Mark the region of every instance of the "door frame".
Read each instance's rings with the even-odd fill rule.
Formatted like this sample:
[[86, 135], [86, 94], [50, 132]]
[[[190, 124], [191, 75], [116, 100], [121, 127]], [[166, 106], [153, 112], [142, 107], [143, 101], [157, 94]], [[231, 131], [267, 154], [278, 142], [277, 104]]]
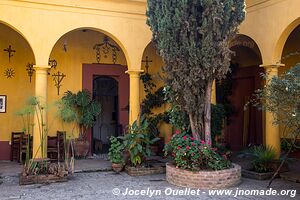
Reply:
[[[118, 83], [118, 101], [119, 107], [118, 116], [119, 122], [123, 128], [127, 126], [129, 122], [129, 113], [128, 109], [129, 103], [129, 77], [126, 73], [127, 69], [127, 66], [116, 64], [102, 64], [82, 64], [82, 89], [87, 89], [92, 95], [93, 89], [93, 80], [94, 76], [108, 76], [114, 78]], [[87, 135], [90, 145], [90, 149], [89, 154], [92, 155], [92, 129], [90, 128]]]

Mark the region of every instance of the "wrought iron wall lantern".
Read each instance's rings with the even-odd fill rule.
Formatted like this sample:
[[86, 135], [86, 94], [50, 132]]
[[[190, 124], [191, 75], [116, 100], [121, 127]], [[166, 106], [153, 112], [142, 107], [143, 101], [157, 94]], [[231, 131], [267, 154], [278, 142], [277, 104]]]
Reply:
[[50, 75], [50, 71], [52, 68], [56, 69], [57, 65], [57, 61], [54, 59], [50, 59], [49, 57], [48, 64], [48, 65], [52, 67], [48, 70], [48, 75]]
[[117, 60], [117, 52], [121, 51], [120, 50], [119, 47], [111, 43], [110, 42], [108, 37], [106, 35], [103, 40], [103, 43], [97, 44], [95, 44], [93, 48], [96, 52], [96, 59], [97, 63], [100, 63], [101, 57], [101, 51], [104, 55], [104, 58], [108, 58], [107, 57], [111, 49], [112, 55], [112, 60], [113, 64], [116, 64]]
[[52, 68], [56, 69], [57, 65], [57, 61], [54, 59], [51, 60], [49, 57], [48, 65], [51, 66], [51, 70]]
[[58, 72], [52, 75], [54, 83], [55, 83], [55, 87], [57, 88], [57, 93], [59, 96], [60, 92], [60, 87], [62, 86], [62, 82], [63, 80], [66, 76], [65, 74], [60, 72], [59, 70]]
[[30, 80], [30, 84], [31, 83], [32, 77], [35, 71], [34, 66], [33, 68], [34, 64], [32, 63], [28, 63], [26, 66], [26, 70]]

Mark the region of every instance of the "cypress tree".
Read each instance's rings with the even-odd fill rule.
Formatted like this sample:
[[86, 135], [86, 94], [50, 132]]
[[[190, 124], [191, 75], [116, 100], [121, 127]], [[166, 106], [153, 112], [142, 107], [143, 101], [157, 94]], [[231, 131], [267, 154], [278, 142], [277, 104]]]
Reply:
[[180, 104], [184, 111], [188, 113], [191, 129], [194, 137], [198, 139], [203, 139], [209, 144], [211, 144], [211, 133], [210, 129], [211, 119], [211, 92], [212, 84], [215, 79], [222, 79], [228, 72], [232, 53], [229, 48], [228, 41], [234, 37], [237, 32], [237, 28], [245, 17], [245, 4], [244, 0], [148, 0], [147, 18], [147, 23], [150, 27], [153, 33], [153, 40], [158, 50], [159, 55], [163, 58], [165, 64], [164, 68], [166, 84], [170, 86], [176, 95], [177, 102]]

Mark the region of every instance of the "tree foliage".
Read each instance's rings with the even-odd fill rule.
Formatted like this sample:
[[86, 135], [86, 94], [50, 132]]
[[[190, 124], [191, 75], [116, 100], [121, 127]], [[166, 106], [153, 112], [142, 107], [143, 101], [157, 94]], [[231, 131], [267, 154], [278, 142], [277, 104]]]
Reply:
[[[300, 64], [299, 64], [292, 68], [284, 74], [278, 77], [273, 77], [263, 89], [257, 90], [255, 94], [254, 105], [259, 106], [264, 110], [268, 111], [274, 114], [274, 123], [279, 124], [285, 127], [284, 137], [295, 138], [299, 135], [300, 131], [300, 99], [296, 97], [300, 96]], [[267, 79], [267, 73], [263, 77]]]
[[148, 7], [147, 14], [148, 18], [147, 22], [153, 33], [153, 40], [157, 48], [165, 63], [164, 71], [166, 72], [166, 82], [176, 94], [176, 100], [188, 114], [192, 131], [195, 138], [200, 139], [199, 135], [210, 143], [210, 106], [211, 88], [213, 80], [223, 78], [228, 71], [232, 52], [229, 49], [228, 42], [236, 33], [238, 25], [243, 21], [245, 16], [244, 7], [245, 5], [244, 0], [174, 0], [170, 1], [162, 0], [148, 0]]

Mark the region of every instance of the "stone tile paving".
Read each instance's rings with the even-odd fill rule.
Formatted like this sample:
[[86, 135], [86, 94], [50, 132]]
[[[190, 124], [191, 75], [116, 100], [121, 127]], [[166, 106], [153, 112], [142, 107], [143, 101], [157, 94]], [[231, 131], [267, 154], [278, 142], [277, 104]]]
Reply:
[[[148, 199], [204, 199], [220, 199], [224, 200], [235, 199], [257, 199], [261, 200], [270, 199], [292, 199], [288, 196], [240, 196], [236, 197], [232, 196], [210, 196], [207, 191], [200, 191], [198, 196], [184, 195], [180, 196], [176, 195], [165, 195], [163, 191], [176, 191], [184, 189], [170, 185], [165, 180], [165, 176], [164, 174], [141, 177], [129, 177], [126, 173], [116, 174], [113, 172], [95, 172], [91, 173], [79, 173], [74, 175], [68, 182], [46, 185], [19, 186], [17, 177], [6, 176], [3, 178], [3, 182], [0, 186], [0, 200], [18, 199], [29, 200], [43, 200], [47, 199], [56, 200], [89, 200], [132, 199], [137, 199], [141, 200]], [[133, 196], [115, 195], [111, 193], [114, 188], [118, 188], [119, 190], [115, 189], [114, 192], [119, 192], [124, 193], [127, 188], [131, 190], [145, 190], [149, 189], [154, 190], [161, 191], [161, 196], [158, 192], [150, 198], [150, 194], [142, 196]], [[237, 188], [246, 190], [250, 189], [266, 190], [267, 182], [247, 179], [243, 179], [242, 183]], [[277, 179], [272, 186], [273, 189], [280, 190], [287, 189], [300, 191], [300, 184], [285, 181]], [[297, 193], [294, 199], [300, 199], [299, 193], [298, 195]], [[234, 194], [236, 188], [232, 188]]]

